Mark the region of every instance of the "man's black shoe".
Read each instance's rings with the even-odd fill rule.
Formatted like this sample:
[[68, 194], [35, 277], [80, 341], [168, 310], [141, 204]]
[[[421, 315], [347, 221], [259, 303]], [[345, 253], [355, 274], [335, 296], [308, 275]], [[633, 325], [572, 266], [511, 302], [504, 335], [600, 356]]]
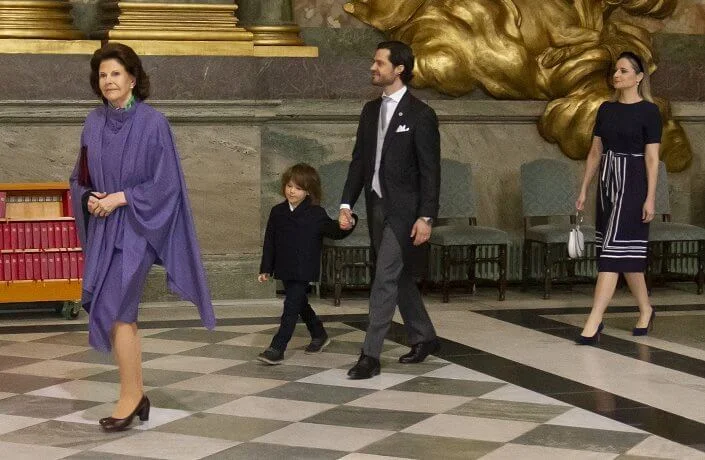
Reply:
[[379, 359], [364, 355], [362, 352], [361, 355], [356, 365], [349, 370], [347, 374], [349, 378], [354, 380], [371, 378], [376, 375], [380, 374], [381, 365]]
[[277, 365], [282, 363], [284, 359], [284, 352], [281, 351], [272, 347], [269, 347], [263, 352], [259, 354], [257, 358], [258, 360], [271, 365]]
[[429, 354], [435, 353], [439, 350], [440, 346], [438, 339], [433, 339], [433, 340], [412, 345], [410, 352], [400, 357], [399, 362], [404, 364], [417, 363], [424, 361]]
[[307, 354], [314, 354], [320, 352], [332, 342], [325, 331], [323, 336], [317, 338], [313, 338], [309, 344], [303, 351]]

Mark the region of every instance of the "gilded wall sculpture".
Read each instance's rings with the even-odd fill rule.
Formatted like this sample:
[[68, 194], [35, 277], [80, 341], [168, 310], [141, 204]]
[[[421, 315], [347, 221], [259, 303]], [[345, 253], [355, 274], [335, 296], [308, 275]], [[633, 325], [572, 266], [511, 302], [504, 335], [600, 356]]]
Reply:
[[[665, 18], [675, 10], [677, 0], [362, 0], [346, 3], [345, 10], [360, 20], [383, 32], [390, 38], [411, 44], [417, 59], [413, 86], [432, 87], [448, 95], [461, 96], [480, 86], [497, 99], [534, 99], [550, 101], [538, 124], [541, 135], [549, 141], [558, 143], [564, 153], [572, 159], [584, 159], [588, 152], [595, 115], [600, 104], [611, 97], [612, 91], [609, 83], [614, 57], [628, 49], [642, 55], [651, 74], [656, 69], [649, 32], [633, 24], [617, 20], [613, 15], [619, 8], [634, 16]], [[691, 163], [692, 152], [682, 127], [672, 119], [667, 100], [657, 99], [664, 121], [661, 156], [670, 171], [682, 171]]]

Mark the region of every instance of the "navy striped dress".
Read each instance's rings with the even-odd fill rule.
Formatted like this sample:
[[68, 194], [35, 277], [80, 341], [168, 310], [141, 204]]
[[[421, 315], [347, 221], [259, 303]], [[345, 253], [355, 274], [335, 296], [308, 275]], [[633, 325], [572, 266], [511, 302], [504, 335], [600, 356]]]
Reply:
[[646, 269], [649, 225], [642, 222], [642, 210], [647, 194], [647, 178], [645, 162], [645, 144], [660, 143], [662, 128], [661, 118], [657, 105], [644, 100], [633, 104], [626, 104], [618, 102], [605, 102], [599, 107], [593, 135], [601, 138], [603, 149], [600, 165], [597, 198], [596, 227], [596, 245], [598, 261], [598, 271], [623, 273], [642, 272]]

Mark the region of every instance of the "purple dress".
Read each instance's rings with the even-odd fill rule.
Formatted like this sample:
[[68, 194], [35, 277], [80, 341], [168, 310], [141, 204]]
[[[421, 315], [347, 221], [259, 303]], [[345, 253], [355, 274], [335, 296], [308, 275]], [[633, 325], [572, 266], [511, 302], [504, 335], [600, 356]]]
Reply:
[[70, 179], [74, 210], [85, 257], [82, 304], [89, 313], [89, 343], [99, 351], [111, 351], [111, 331], [116, 321], [131, 323], [137, 320], [138, 306], [145, 280], [153, 262], [165, 267], [169, 288], [183, 299], [193, 302], [198, 308], [204, 327], [215, 328], [215, 317], [202, 263], [183, 174], [169, 124], [164, 116], [145, 103], [137, 101], [129, 110], [116, 110], [104, 105], [91, 112], [86, 119], [80, 145], [86, 148], [92, 190], [110, 193], [124, 191], [128, 205], [116, 209], [107, 218], [91, 217], [84, 235], [82, 197], [89, 189], [79, 184], [79, 160]]

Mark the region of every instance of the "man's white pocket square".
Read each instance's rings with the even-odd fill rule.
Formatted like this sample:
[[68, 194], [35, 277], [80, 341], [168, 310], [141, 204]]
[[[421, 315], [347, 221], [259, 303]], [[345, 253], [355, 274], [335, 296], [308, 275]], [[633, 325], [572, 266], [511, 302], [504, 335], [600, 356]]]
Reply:
[[408, 132], [410, 129], [405, 125], [401, 125], [397, 127], [396, 133], [404, 132]]

